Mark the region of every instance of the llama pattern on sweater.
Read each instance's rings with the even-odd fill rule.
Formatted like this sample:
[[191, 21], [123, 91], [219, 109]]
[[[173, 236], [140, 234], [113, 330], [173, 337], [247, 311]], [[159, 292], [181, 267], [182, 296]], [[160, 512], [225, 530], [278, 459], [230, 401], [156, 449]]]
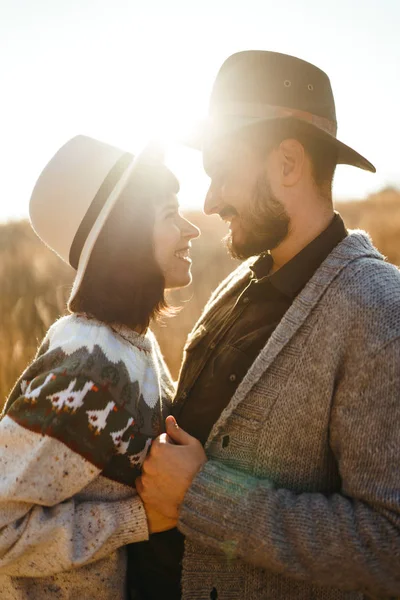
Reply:
[[112, 328], [87, 317], [74, 315], [60, 319], [50, 329], [39, 350], [37, 358], [24, 374], [8, 400], [5, 410], [8, 416], [24, 428], [58, 439], [100, 469], [106, 469], [108, 477], [115, 478], [122, 483], [133, 484], [150, 446], [151, 440], [159, 434], [163, 427], [162, 403], [159, 368], [153, 356], [151, 337], [145, 337], [123, 328]]
[[[77, 380], [73, 379], [69, 383], [67, 388], [49, 396], [46, 399], [51, 401], [53, 408], [56, 412], [67, 411], [74, 413], [83, 406], [85, 397], [89, 391], [94, 389], [94, 383], [91, 381], [86, 382], [81, 390], [75, 390]], [[50, 381], [57, 376], [50, 373]], [[46, 386], [48, 382], [46, 377], [45, 386]]]

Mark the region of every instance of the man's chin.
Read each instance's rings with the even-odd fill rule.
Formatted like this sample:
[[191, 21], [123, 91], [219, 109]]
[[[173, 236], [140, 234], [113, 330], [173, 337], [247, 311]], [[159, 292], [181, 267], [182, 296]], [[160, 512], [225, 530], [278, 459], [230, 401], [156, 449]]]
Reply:
[[260, 254], [269, 250], [269, 248], [265, 247], [265, 244], [260, 243], [260, 241], [246, 239], [242, 240], [238, 239], [238, 237], [233, 235], [230, 232], [223, 240], [224, 243], [227, 249], [232, 258], [240, 260], [246, 260], [251, 257], [256, 256]]

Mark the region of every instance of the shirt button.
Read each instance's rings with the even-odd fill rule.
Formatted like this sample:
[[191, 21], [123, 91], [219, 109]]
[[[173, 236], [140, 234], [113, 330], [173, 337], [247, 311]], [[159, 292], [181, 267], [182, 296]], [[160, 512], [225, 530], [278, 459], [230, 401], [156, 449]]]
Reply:
[[222, 448], [225, 448], [229, 445], [230, 441], [230, 437], [229, 435], [225, 435], [222, 439]]
[[235, 382], [236, 380], [236, 376], [235, 374], [231, 374], [229, 377], [229, 379], [231, 382]]
[[251, 300], [247, 297], [244, 297], [243, 300], [243, 304], [248, 304], [250, 301]]
[[211, 342], [210, 344], [210, 348], [213, 349], [216, 347], [216, 342]]
[[181, 400], [186, 400], [187, 396], [187, 392], [183, 392], [180, 397]]

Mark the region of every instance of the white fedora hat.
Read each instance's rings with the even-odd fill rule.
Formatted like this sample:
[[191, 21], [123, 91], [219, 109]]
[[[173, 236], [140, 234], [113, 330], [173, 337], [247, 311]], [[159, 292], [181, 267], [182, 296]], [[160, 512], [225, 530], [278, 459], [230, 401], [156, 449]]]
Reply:
[[29, 209], [31, 225], [42, 241], [77, 271], [72, 290], [70, 300], [76, 295], [89, 261], [92, 250], [101, 230], [118, 198], [125, 187], [134, 168], [146, 155], [145, 151], [135, 158], [132, 154], [87, 136], [80, 135], [73, 138], [60, 148], [43, 170], [36, 183], [31, 196]]

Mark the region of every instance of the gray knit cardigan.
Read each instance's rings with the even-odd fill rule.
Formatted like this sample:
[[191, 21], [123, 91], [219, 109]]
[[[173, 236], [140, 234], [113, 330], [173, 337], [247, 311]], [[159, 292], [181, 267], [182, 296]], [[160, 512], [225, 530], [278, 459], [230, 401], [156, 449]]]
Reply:
[[[252, 366], [210, 434], [206, 447], [209, 460], [194, 481], [181, 508], [179, 527], [187, 537], [183, 568], [183, 599], [188, 600], [285, 600], [387, 598], [400, 598], [400, 274], [397, 268], [385, 262], [363, 232], [353, 232], [333, 250], [295, 301]], [[204, 313], [236, 288], [249, 269], [245, 263], [215, 293]], [[195, 344], [204, 323], [204, 314], [192, 333]]]

